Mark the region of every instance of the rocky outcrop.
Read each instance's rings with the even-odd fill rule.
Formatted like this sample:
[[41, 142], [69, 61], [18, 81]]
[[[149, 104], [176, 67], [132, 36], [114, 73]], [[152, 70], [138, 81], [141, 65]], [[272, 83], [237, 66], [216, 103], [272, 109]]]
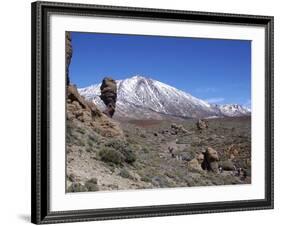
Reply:
[[231, 145], [227, 148], [226, 153], [229, 159], [234, 159], [239, 155], [239, 151], [238, 147], [235, 147], [237, 146], [233, 144]]
[[208, 128], [208, 121], [205, 119], [199, 119], [196, 124], [198, 130], [200, 130], [200, 131]]
[[183, 134], [187, 134], [188, 132], [182, 125], [178, 125], [174, 123], [172, 124], [171, 125], [171, 131], [172, 129], [171, 134], [174, 135]]
[[66, 66], [65, 64], [66, 68], [66, 85], [69, 85], [70, 84], [69, 73], [69, 67], [71, 60], [73, 51], [72, 48], [71, 40], [71, 36], [70, 32], [66, 32], [65, 40], [66, 40], [65, 46], [66, 50]]
[[99, 133], [102, 137], [123, 137], [123, 132], [120, 127], [118, 123], [114, 121], [105, 115], [98, 109], [94, 103], [86, 101], [78, 92], [75, 86], [69, 85], [67, 88], [67, 120], [71, 121], [77, 124], [82, 123], [83, 126], [91, 128]]
[[117, 87], [116, 82], [114, 79], [107, 77], [103, 79], [102, 84], [100, 88], [101, 93], [100, 97], [106, 106], [106, 110], [104, 112], [107, 116], [112, 117], [114, 114], [116, 106], [117, 94]]
[[[76, 87], [72, 85], [69, 85], [67, 88], [67, 100], [69, 104], [74, 103], [74, 104], [76, 103], [80, 105], [82, 109], [83, 109], [89, 112], [92, 117], [99, 116], [99, 118], [102, 114], [101, 113], [94, 103], [86, 101], [78, 92]], [[70, 112], [71, 114], [71, 111]]]
[[202, 164], [204, 160], [204, 155], [202, 153], [198, 153], [195, 158], [194, 158], [190, 161], [188, 163], [188, 169], [191, 171], [195, 172], [199, 172], [203, 171]]
[[202, 164], [202, 168], [205, 170], [211, 171], [217, 173], [219, 169], [219, 163], [218, 165], [219, 157], [217, 151], [210, 147], [207, 147], [204, 153], [204, 160]]

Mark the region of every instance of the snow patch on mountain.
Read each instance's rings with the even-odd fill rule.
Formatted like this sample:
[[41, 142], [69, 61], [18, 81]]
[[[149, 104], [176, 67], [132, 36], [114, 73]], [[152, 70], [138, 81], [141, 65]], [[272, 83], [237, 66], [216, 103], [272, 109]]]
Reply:
[[251, 113], [250, 109], [247, 108], [242, 106], [243, 105], [235, 104], [226, 104], [224, 105], [220, 105], [219, 108], [223, 115], [231, 117], [235, 117], [247, 115], [250, 115]]

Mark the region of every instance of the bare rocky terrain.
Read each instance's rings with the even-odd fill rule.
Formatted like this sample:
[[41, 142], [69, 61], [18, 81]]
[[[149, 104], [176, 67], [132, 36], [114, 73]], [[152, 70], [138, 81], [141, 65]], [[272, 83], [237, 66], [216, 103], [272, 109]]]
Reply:
[[[250, 117], [239, 117], [237, 118], [228, 118], [212, 119], [208, 121], [208, 128], [201, 130], [197, 128], [195, 119], [173, 121], [163, 120], [143, 120], [121, 121], [117, 122], [106, 117], [120, 132], [109, 136], [97, 127], [87, 126], [79, 120], [67, 120], [67, 192], [135, 189], [178, 187], [224, 185], [251, 183], [251, 162]], [[205, 163], [207, 158], [208, 148], [215, 152], [214, 168], [208, 168]]]

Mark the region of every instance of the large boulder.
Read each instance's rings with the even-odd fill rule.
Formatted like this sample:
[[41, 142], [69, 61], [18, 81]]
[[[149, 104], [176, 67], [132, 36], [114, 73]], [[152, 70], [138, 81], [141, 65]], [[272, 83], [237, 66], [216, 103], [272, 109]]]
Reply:
[[188, 164], [188, 168], [190, 171], [197, 172], [201, 172], [203, 171], [202, 164], [204, 160], [204, 155], [202, 153], [198, 153], [197, 155], [196, 153], [196, 157], [189, 161]]
[[192, 172], [202, 172], [203, 170], [200, 163], [197, 158], [192, 159], [190, 162], [189, 160], [187, 167], [188, 165], [188, 170]]
[[202, 164], [204, 160], [204, 154], [200, 153], [198, 154], [197, 154], [196, 158], [200, 164]]
[[204, 153], [204, 160], [202, 164], [202, 168], [206, 170], [211, 171], [217, 173], [219, 170], [219, 165], [218, 163], [219, 159], [218, 152], [214, 149], [210, 147], [207, 147]]
[[102, 84], [100, 88], [101, 92], [100, 98], [104, 103], [106, 105], [106, 109], [104, 112], [107, 116], [112, 117], [114, 114], [116, 106], [117, 96], [117, 85], [115, 80], [109, 77], [105, 77], [102, 82]]

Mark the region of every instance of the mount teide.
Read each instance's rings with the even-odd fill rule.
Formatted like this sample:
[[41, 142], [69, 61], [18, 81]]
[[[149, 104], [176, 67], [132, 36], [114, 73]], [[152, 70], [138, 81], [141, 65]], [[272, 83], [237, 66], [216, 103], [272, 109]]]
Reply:
[[[251, 112], [246, 108], [240, 105], [235, 104], [227, 105], [212, 105], [185, 92], [163, 83], [152, 79], [141, 76], [134, 76], [124, 80], [117, 80], [117, 102], [116, 111], [114, 117], [133, 119], [163, 119], [169, 117], [194, 118], [234, 116], [241, 116], [250, 115]], [[88, 100], [95, 102], [99, 108], [103, 109], [105, 107], [99, 96], [100, 94], [100, 84], [96, 84], [88, 87], [78, 89], [81, 95], [85, 97]]]

